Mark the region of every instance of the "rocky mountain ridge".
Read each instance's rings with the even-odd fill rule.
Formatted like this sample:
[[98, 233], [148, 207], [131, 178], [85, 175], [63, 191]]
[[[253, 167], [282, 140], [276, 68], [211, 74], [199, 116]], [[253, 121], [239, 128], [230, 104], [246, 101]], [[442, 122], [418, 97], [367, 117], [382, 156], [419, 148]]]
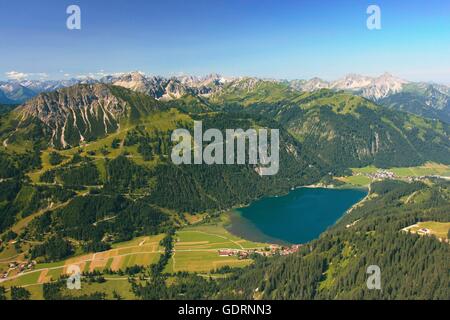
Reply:
[[101, 83], [124, 87], [150, 96], [158, 100], [171, 100], [178, 99], [186, 95], [190, 95], [208, 98], [212, 95], [216, 96], [227, 90], [233, 89], [246, 89], [250, 90], [262, 82], [269, 82], [286, 85], [294, 91], [313, 92], [322, 89], [328, 89], [336, 91], [344, 91], [361, 96], [386, 107], [444, 121], [450, 124], [450, 88], [444, 85], [432, 83], [406, 81], [387, 73], [377, 77], [371, 77], [354, 74], [350, 74], [336, 81], [326, 81], [316, 77], [309, 80], [291, 80], [265, 79], [254, 77], [226, 77], [216, 74], [200, 77], [185, 75], [167, 78], [159, 76], [148, 76], [140, 72], [130, 72], [121, 74], [111, 75], [98, 79], [87, 78], [56, 81], [35, 81], [31, 80], [0, 82], [0, 103], [7, 104], [20, 104], [43, 92], [50, 92], [65, 87], [81, 84]]

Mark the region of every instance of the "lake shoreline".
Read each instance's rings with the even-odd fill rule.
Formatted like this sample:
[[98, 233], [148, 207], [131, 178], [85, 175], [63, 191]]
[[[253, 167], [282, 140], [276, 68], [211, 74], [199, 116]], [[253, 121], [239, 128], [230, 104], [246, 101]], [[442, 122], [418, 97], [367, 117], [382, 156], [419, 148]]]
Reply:
[[[320, 184], [292, 188], [286, 195], [263, 197], [247, 205], [238, 206], [226, 211], [229, 221], [225, 226], [228, 231], [237, 236], [253, 241], [283, 245], [304, 244], [319, 237], [324, 232], [335, 224], [351, 209], [366, 198], [368, 194], [367, 188], [345, 188], [333, 186], [327, 186]], [[273, 216], [275, 211], [278, 216]]]

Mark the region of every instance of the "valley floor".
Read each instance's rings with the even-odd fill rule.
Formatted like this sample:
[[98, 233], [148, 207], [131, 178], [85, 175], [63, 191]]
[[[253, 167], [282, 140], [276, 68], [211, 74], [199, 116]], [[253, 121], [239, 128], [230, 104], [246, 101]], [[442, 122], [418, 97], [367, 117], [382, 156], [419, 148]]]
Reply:
[[355, 186], [368, 186], [371, 182], [384, 180], [387, 179], [392, 179], [408, 181], [417, 181], [429, 178], [437, 177], [450, 180], [450, 166], [436, 163], [429, 162], [421, 166], [413, 167], [399, 167], [383, 169], [377, 168], [373, 166], [370, 166], [362, 168], [352, 168], [352, 176], [336, 177], [337, 180], [343, 183]]
[[[34, 264], [25, 258], [25, 254], [15, 250], [14, 242], [10, 242], [0, 254], [0, 286], [4, 287], [9, 291], [11, 287], [24, 287], [32, 294], [31, 299], [43, 299], [43, 284], [54, 281], [66, 274], [69, 266], [78, 266], [83, 273], [101, 272], [105, 281], [101, 283], [91, 282], [82, 284], [83, 288], [83, 295], [101, 291], [107, 294], [107, 298], [113, 298], [113, 292], [118, 292], [122, 298], [129, 299], [136, 298], [132, 292], [128, 275], [117, 273], [135, 266], [147, 267], [157, 262], [164, 253], [164, 247], [160, 244], [165, 234], [139, 237], [126, 242], [114, 244], [111, 249], [103, 252], [87, 254], [80, 254], [65, 260], [53, 263], [40, 263]], [[206, 223], [194, 216], [187, 219], [191, 224], [180, 229], [174, 235], [174, 245], [171, 256], [164, 270], [165, 274], [173, 274], [179, 272], [189, 272], [212, 278], [225, 277], [226, 273], [216, 272], [219, 268], [226, 267], [234, 268], [249, 266], [253, 261], [250, 256], [243, 257], [240, 252], [248, 253], [255, 251], [263, 252], [272, 250], [270, 244], [252, 242], [233, 235], [225, 229], [226, 218], [223, 214], [219, 219]], [[348, 185], [357, 186], [366, 186], [375, 181], [390, 179], [410, 181], [420, 180], [424, 181], [431, 177], [450, 178], [450, 167], [433, 163], [428, 163], [422, 167], [381, 169], [370, 167], [353, 169], [353, 176], [335, 178]], [[440, 223], [430, 221], [414, 224], [402, 230], [421, 235], [432, 235], [443, 241], [448, 241], [447, 236], [450, 227], [450, 223]], [[16, 232], [21, 231], [38, 212], [33, 215], [18, 222], [14, 227]], [[103, 273], [106, 270], [113, 270], [114, 274]], [[352, 228], [358, 221], [350, 224], [346, 228]], [[410, 199], [406, 198], [404, 203], [408, 203]], [[76, 296], [78, 292], [72, 292]]]
[[[58, 280], [61, 276], [66, 274], [69, 266], [78, 266], [82, 272], [102, 272], [109, 269], [116, 272], [135, 266], [142, 266], [146, 267], [157, 262], [164, 250], [160, 243], [165, 234], [160, 235], [139, 237], [127, 242], [115, 244], [112, 249], [102, 252], [81, 255], [62, 261], [54, 263], [39, 263], [29, 269], [19, 271], [23, 262], [23, 256], [15, 254], [13, 250], [2, 252], [0, 265], [5, 272], [6, 278], [0, 280], [0, 285], [8, 289], [15, 286], [26, 287], [32, 294], [33, 299], [42, 299], [42, 287], [44, 283]], [[165, 273], [188, 272], [193, 272], [207, 276], [218, 277], [223, 276], [219, 274], [214, 275], [214, 271], [224, 266], [235, 267], [243, 267], [253, 263], [250, 258], [243, 259], [237, 255], [220, 255], [219, 251], [235, 251], [268, 250], [269, 244], [251, 242], [233, 235], [224, 228], [222, 220], [213, 224], [203, 224], [185, 227], [181, 229], [175, 234], [174, 248], [170, 259], [164, 271]], [[83, 290], [84, 295], [104, 287], [101, 291], [110, 293], [114, 290], [119, 290], [122, 296], [132, 298], [128, 281], [128, 276], [112, 275], [105, 275], [106, 283], [87, 283], [88, 291]]]

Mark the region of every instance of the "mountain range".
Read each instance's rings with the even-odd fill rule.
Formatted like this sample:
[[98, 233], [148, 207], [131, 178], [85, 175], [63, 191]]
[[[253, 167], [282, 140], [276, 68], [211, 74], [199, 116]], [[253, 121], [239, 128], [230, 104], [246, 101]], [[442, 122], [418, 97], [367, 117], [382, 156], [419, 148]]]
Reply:
[[[411, 114], [388, 109], [363, 98], [344, 91], [325, 89], [309, 92], [295, 90], [287, 83], [249, 78], [229, 81], [213, 78], [203, 81], [211, 81], [214, 85], [185, 86], [180, 79], [162, 82], [158, 79], [132, 76], [126, 84], [130, 89], [124, 88], [123, 78], [109, 81], [122, 86], [101, 83], [81, 84], [40, 94], [5, 115], [0, 124], [0, 136], [5, 147], [12, 144], [23, 145], [32, 141], [34, 146], [38, 141], [45, 147], [64, 149], [76, 147], [121, 132], [139, 124], [155, 112], [165, 113], [173, 109], [197, 117], [206, 114], [222, 114], [226, 118], [235, 113], [244, 114], [249, 117], [261, 117], [275, 121], [273, 128], [280, 127], [288, 131], [293, 138], [302, 144], [303, 153], [316, 154], [327, 166], [345, 168], [373, 164], [383, 167], [417, 165], [428, 160], [446, 163], [450, 152], [450, 126], [440, 121], [429, 120]], [[237, 124], [229, 123], [230, 128]]]
[[287, 84], [292, 90], [304, 92], [312, 92], [322, 89], [328, 89], [336, 91], [345, 91], [368, 99], [382, 106], [401, 111], [408, 112], [432, 119], [439, 119], [450, 124], [450, 90], [448, 86], [432, 83], [406, 81], [386, 73], [378, 77], [371, 77], [354, 74], [350, 74], [336, 81], [326, 81], [319, 78], [315, 78], [308, 80], [277, 80], [261, 79], [253, 77], [226, 77], [216, 74], [208, 75], [204, 77], [186, 76], [180, 76], [168, 78], [157, 76], [147, 76], [139, 72], [131, 72], [122, 74], [106, 76], [100, 79], [87, 78], [83, 79], [57, 80], [32, 80], [0, 82], [0, 104], [21, 104], [41, 93], [53, 91], [64, 87], [68, 87], [78, 84], [102, 83], [120, 86], [145, 94], [159, 100], [172, 100], [187, 95], [196, 95], [202, 97], [207, 97], [220, 93], [228, 84], [238, 87], [242, 85], [254, 85], [261, 81]]

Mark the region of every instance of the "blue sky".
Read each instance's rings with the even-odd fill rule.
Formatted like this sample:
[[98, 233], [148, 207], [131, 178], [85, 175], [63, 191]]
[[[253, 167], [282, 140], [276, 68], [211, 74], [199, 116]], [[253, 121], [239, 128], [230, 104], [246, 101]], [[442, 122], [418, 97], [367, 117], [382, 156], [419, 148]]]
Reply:
[[[450, 84], [450, 1], [434, 0], [385, 1], [345, 0], [328, 1], [308, 0], [182, 0], [172, 1], [130, 0], [126, 1], [86, 0], [72, 0], [8, 1], [0, 1], [0, 78], [19, 77], [59, 79], [83, 75], [121, 72], [139, 70], [147, 73], [167, 76], [181, 74], [201, 75], [214, 72], [229, 76], [253, 76], [294, 79], [318, 76], [330, 80], [338, 78], [348, 73], [375, 75], [388, 72], [410, 80], [433, 81]], [[81, 7], [82, 30], [73, 31], [66, 29], [66, 9], [71, 3]], [[369, 4], [378, 4], [381, 9], [382, 29], [370, 31], [366, 27], [366, 10]]]

